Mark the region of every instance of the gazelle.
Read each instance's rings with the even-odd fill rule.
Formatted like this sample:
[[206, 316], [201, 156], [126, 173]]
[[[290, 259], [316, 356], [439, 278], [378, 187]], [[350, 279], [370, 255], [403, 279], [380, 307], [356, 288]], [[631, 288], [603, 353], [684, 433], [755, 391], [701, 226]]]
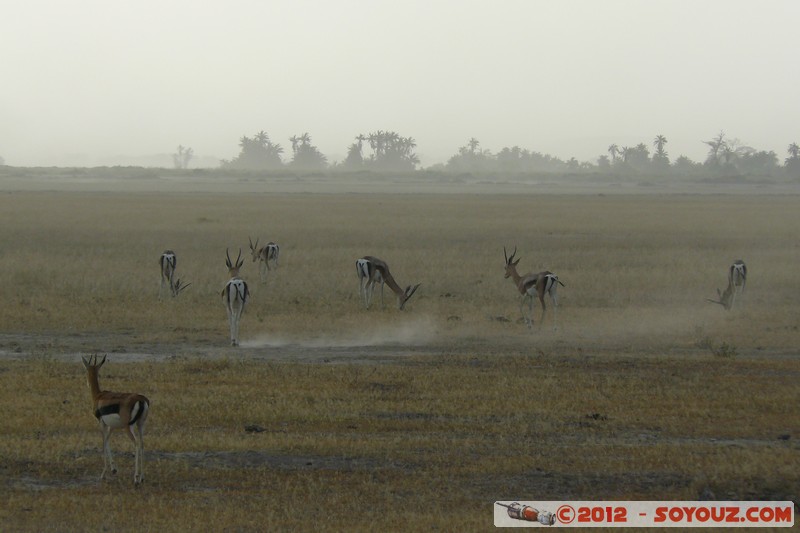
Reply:
[[384, 284], [388, 285], [392, 291], [396, 294], [398, 309], [403, 310], [405, 305], [421, 284], [410, 285], [403, 289], [397, 284], [390, 272], [388, 266], [384, 261], [372, 256], [366, 256], [356, 261], [357, 274], [359, 278], [359, 285], [360, 293], [363, 298], [365, 306], [368, 310], [370, 306], [375, 283], [381, 283], [381, 297], [383, 306], [383, 290]]
[[106, 355], [98, 362], [96, 354], [88, 358], [82, 357], [82, 361], [87, 373], [87, 384], [91, 392], [94, 415], [100, 423], [103, 437], [103, 446], [104, 468], [99, 479], [103, 480], [109, 467], [112, 474], [116, 474], [117, 469], [113, 460], [109, 439], [111, 432], [115, 429], [123, 428], [135, 445], [135, 458], [134, 485], [139, 485], [144, 481], [143, 462], [143, 433], [149, 410], [149, 400], [142, 394], [113, 392], [101, 390], [99, 386], [98, 376], [99, 370], [106, 360]]
[[719, 304], [723, 306], [725, 310], [729, 310], [733, 308], [737, 294], [743, 293], [746, 284], [747, 270], [745, 263], [741, 260], [735, 260], [729, 268], [728, 277], [728, 286], [724, 292], [717, 289], [719, 300], [706, 299], [710, 302]]
[[279, 245], [271, 241], [261, 248], [258, 248], [259, 237], [254, 245], [252, 240], [249, 236], [250, 245], [250, 249], [253, 261], [259, 261], [259, 272], [262, 283], [266, 282], [267, 274], [270, 269], [270, 261], [273, 261], [276, 269], [278, 266], [278, 261], [280, 250]]
[[168, 286], [173, 296], [176, 296], [173, 279], [176, 267], [176, 254], [171, 250], [165, 250], [161, 255], [159, 261], [161, 273], [161, 281], [159, 293], [159, 298], [160, 298], [166, 284]]
[[[545, 271], [534, 274], [529, 272], [523, 276], [519, 275], [516, 268], [521, 259], [514, 260], [516, 253], [516, 247], [509, 257], [504, 246], [505, 266], [505, 278], [511, 278], [515, 284], [521, 296], [520, 305], [520, 311], [529, 328], [533, 327], [533, 295], [537, 296], [541, 304], [542, 310], [542, 320], [543, 324], [546, 312], [545, 295], [549, 295], [553, 305], [553, 329], [557, 329], [557, 309], [558, 305], [557, 290], [558, 285], [565, 286], [555, 274], [549, 271]], [[525, 317], [524, 308], [525, 301], [528, 300], [529, 316]]]
[[231, 278], [226, 284], [221, 294], [227, 311], [230, 326], [231, 346], [239, 346], [239, 323], [249, 296], [249, 290], [246, 282], [239, 277], [239, 270], [244, 262], [241, 256], [241, 248], [235, 264], [231, 260], [228, 249], [226, 249], [226, 264]]

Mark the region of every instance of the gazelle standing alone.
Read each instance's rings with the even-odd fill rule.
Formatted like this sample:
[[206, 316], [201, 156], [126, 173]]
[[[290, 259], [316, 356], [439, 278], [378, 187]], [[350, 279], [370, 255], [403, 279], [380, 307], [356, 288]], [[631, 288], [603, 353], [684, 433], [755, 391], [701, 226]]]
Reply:
[[139, 485], [144, 481], [143, 462], [143, 432], [149, 409], [149, 400], [141, 394], [112, 392], [100, 390], [98, 376], [99, 369], [106, 362], [106, 355], [98, 362], [97, 356], [93, 354], [89, 359], [82, 357], [82, 361], [87, 373], [87, 383], [91, 392], [94, 415], [100, 423], [103, 437], [103, 446], [104, 468], [99, 478], [103, 479], [110, 466], [111, 474], [116, 474], [117, 469], [113, 460], [109, 439], [111, 432], [115, 429], [124, 428], [128, 436], [135, 443], [135, 462], [134, 485]]
[[398, 309], [402, 310], [407, 302], [416, 291], [421, 284], [410, 285], [403, 289], [396, 282], [390, 272], [388, 266], [384, 261], [372, 256], [366, 256], [356, 261], [357, 274], [359, 278], [359, 289], [366, 308], [370, 307], [375, 283], [381, 283], [381, 297], [383, 306], [383, 290], [384, 282], [396, 294]]
[[241, 248], [235, 264], [232, 262], [228, 251], [226, 248], [226, 264], [231, 278], [226, 284], [221, 294], [227, 311], [230, 326], [231, 346], [239, 346], [239, 323], [249, 296], [249, 290], [246, 282], [239, 277], [239, 271], [244, 261], [241, 257]]
[[[546, 312], [545, 295], [549, 295], [553, 304], [553, 329], [557, 329], [557, 309], [558, 305], [557, 292], [557, 285], [564, 285], [555, 274], [549, 271], [545, 271], [534, 274], [530, 272], [521, 277], [515, 269], [521, 259], [514, 261], [516, 250], [509, 257], [504, 246], [505, 266], [505, 278], [511, 278], [515, 284], [521, 296], [520, 311], [529, 328], [533, 327], [533, 295], [537, 296], [541, 304], [542, 310], [542, 320], [543, 324]], [[525, 301], [528, 300], [529, 316], [525, 317], [524, 308]]]
[[258, 248], [259, 237], [254, 245], [250, 237], [249, 236], [250, 245], [250, 249], [253, 261], [259, 261], [259, 270], [261, 282], [265, 283], [267, 278], [267, 274], [270, 269], [270, 261], [273, 261], [276, 269], [278, 266], [278, 261], [280, 250], [279, 245], [271, 241], [261, 248]]
[[708, 299], [709, 302], [720, 304], [728, 311], [733, 308], [737, 294], [742, 294], [746, 284], [747, 272], [747, 268], [745, 264], [742, 260], [736, 260], [730, 265], [728, 273], [728, 285], [724, 293], [717, 289], [719, 300]]
[[174, 297], [175, 295], [174, 284], [173, 279], [175, 272], [177, 260], [176, 259], [176, 254], [171, 250], [165, 250], [161, 255], [159, 261], [161, 273], [161, 281], [159, 293], [159, 299], [163, 292], [165, 285], [169, 286], [170, 291]]

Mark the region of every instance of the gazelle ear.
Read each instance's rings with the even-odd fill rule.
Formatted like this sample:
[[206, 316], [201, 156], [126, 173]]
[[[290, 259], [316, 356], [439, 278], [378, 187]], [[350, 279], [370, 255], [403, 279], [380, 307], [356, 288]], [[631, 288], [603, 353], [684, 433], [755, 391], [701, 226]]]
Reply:
[[88, 370], [89, 367], [91, 366], [88, 360], [83, 356], [81, 356], [81, 359], [84, 367]]
[[102, 360], [96, 365], [99, 369], [106, 361], [106, 357], [108, 356], [104, 354]]
[[522, 259], [518, 259], [512, 263], [511, 264], [516, 267], [520, 261]]

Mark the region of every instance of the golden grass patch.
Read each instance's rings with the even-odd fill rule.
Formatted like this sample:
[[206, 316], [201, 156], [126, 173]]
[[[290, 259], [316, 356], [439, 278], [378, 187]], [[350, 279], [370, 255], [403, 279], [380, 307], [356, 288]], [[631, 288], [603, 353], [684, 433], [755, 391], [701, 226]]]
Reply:
[[[3, 410], [1, 523], [10, 530], [375, 530], [444, 529], [477, 530], [491, 526], [491, 503], [498, 499], [695, 499], [709, 487], [721, 499], [796, 499], [800, 491], [797, 471], [799, 344], [798, 198], [791, 196], [394, 195], [40, 193], [0, 194], [0, 291], [0, 406]], [[100, 484], [101, 443], [78, 355], [90, 351], [110, 352], [100, 378], [103, 388], [144, 392], [153, 404], [145, 436], [145, 487], [132, 488], [132, 445], [119, 433], [111, 439], [120, 470], [117, 479]], [[281, 243], [281, 264], [262, 285], [249, 254], [242, 273], [253, 295], [242, 321], [242, 348], [228, 348], [226, 317], [219, 294], [226, 280], [225, 249], [247, 253], [247, 236]], [[529, 332], [521, 322], [515, 288], [503, 276], [503, 246], [518, 250], [521, 271], [553, 270], [562, 279], [557, 331], [549, 319]], [[386, 259], [400, 285], [423, 283], [403, 313], [395, 309], [391, 291], [382, 310], [377, 291], [370, 311], [360, 305], [354, 261], [367, 253]], [[704, 301], [725, 285], [728, 264], [739, 257], [746, 261], [751, 273], [743, 298], [731, 313]], [[178, 254], [178, 275], [193, 285], [178, 297], [158, 300], [160, 252], [170, 247]]]

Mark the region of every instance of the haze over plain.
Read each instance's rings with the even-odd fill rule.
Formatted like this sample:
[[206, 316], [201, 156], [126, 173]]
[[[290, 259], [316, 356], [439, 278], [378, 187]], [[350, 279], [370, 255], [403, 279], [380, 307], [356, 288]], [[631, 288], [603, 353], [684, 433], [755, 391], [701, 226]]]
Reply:
[[148, 161], [150, 155], [172, 153], [179, 144], [193, 148], [197, 165], [238, 154], [238, 138], [263, 130], [286, 148], [290, 136], [306, 132], [330, 162], [341, 161], [355, 135], [383, 129], [414, 137], [423, 167], [445, 161], [473, 136], [492, 152], [513, 145], [567, 159], [594, 160], [611, 145], [651, 144], [656, 134], [666, 135], [671, 159], [683, 155], [702, 162], [707, 148], [702, 142], [721, 132], [759, 150], [774, 150], [782, 160], [788, 145], [799, 140], [800, 113], [794, 102], [800, 82], [795, 32], [800, 4], [787, 0], [729, 0], [652, 2], [572, 0], [557, 2], [535, 0], [375, 2], [295, 0], [216, 2], [179, 0], [130, 2], [33, 0], [6, 5], [0, 25], [0, 49], [4, 50], [2, 97], [0, 101], [0, 154], [8, 165], [106, 165]]

